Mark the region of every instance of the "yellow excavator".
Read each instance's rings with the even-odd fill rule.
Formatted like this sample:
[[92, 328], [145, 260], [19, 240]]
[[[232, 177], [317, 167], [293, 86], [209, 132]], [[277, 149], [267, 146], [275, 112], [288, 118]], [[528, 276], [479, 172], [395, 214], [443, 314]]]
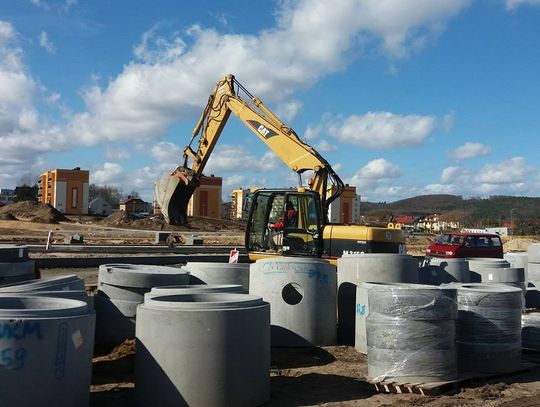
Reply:
[[[303, 142], [291, 128], [286, 125], [256, 97], [252, 95], [230, 74], [217, 83], [210, 95], [208, 102], [192, 134], [191, 142], [183, 150], [183, 164], [157, 181], [155, 187], [155, 196], [165, 220], [172, 225], [187, 225], [187, 207], [193, 193], [198, 186], [206, 164], [232, 112], [293, 171], [298, 174], [299, 187], [287, 189], [259, 189], [248, 195], [245, 204], [249, 214], [245, 240], [246, 250], [251, 260], [274, 256], [308, 256], [324, 258], [334, 262], [345, 253], [405, 253], [405, 235], [401, 229], [354, 225], [332, 224], [328, 222], [328, 213], [331, 205], [343, 192], [345, 185], [329, 164], [314, 148]], [[302, 186], [302, 174], [307, 172], [311, 174], [306, 186]], [[198, 137], [198, 146], [196, 152], [191, 146]], [[247, 95], [247, 100], [239, 96], [240, 91]], [[293, 219], [287, 219], [291, 213], [295, 213]]]

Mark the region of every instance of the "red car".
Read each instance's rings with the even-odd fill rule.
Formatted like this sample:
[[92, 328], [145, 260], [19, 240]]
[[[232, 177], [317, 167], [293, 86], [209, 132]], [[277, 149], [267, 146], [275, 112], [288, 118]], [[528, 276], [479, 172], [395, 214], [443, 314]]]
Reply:
[[443, 234], [433, 243], [426, 249], [426, 257], [455, 258], [483, 257], [490, 258], [503, 258], [503, 245], [499, 235], [488, 233], [454, 232]]

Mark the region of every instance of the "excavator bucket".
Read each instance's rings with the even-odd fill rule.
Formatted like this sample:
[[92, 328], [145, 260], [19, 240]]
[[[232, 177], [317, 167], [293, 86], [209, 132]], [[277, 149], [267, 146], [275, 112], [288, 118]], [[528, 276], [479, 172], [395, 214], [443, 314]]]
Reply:
[[192, 176], [187, 169], [178, 167], [173, 173], [167, 174], [158, 180], [155, 185], [155, 197], [166, 222], [172, 225], [187, 225], [187, 207], [195, 189], [199, 186], [199, 182], [197, 178]]

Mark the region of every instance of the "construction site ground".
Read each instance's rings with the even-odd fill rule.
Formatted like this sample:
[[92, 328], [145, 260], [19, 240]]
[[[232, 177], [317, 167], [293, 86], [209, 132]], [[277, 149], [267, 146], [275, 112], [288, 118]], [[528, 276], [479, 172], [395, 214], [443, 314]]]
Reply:
[[[437, 396], [427, 396], [412, 394], [393, 394], [379, 393], [368, 387], [360, 380], [367, 375], [367, 361], [365, 356], [357, 352], [353, 347], [334, 346], [322, 348], [302, 349], [272, 349], [271, 374], [271, 401], [266, 405], [273, 406], [405, 406], [509, 406], [540, 406], [540, 365], [535, 365], [524, 372], [488, 379], [478, 379], [467, 383], [451, 393]], [[3, 215], [0, 211], [0, 243], [45, 244], [50, 230], [58, 241], [69, 235], [78, 234], [83, 236], [85, 245], [98, 244], [102, 245], [153, 244], [156, 230], [163, 230], [153, 222], [148, 225], [133, 224], [135, 220], [112, 225], [89, 217], [49, 222], [47, 214], [41, 214], [41, 218], [21, 220], [18, 216]], [[134, 406], [134, 382], [135, 342], [131, 340], [112, 348], [96, 347], [93, 368], [91, 406]], [[195, 234], [204, 238], [205, 244], [243, 246], [243, 225], [235, 222], [202, 220], [197, 220], [197, 225], [178, 232], [185, 234]], [[94, 290], [97, 279], [97, 268], [76, 269], [56, 269], [42, 270], [42, 276], [76, 273], [85, 278], [89, 290]], [[433, 236], [408, 237], [407, 245], [409, 254], [421, 256]], [[539, 241], [538, 237], [515, 238], [505, 243], [505, 250], [526, 250], [529, 243]], [[42, 253], [31, 253], [31, 257], [47, 255]], [[532, 355], [533, 359], [540, 361], [540, 355]]]

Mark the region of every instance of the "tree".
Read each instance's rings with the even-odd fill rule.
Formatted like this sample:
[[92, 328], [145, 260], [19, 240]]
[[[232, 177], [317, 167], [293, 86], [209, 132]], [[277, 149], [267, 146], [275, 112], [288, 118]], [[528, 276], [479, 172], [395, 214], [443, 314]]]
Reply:
[[113, 208], [117, 208], [119, 204], [122, 194], [122, 190], [116, 187], [106, 185], [100, 186], [93, 184], [89, 184], [89, 200], [91, 201], [96, 198], [99, 197], [103, 199], [109, 203]]
[[134, 190], [132, 191], [127, 195], [130, 196], [133, 198], [140, 198], [140, 194], [136, 191]]
[[37, 201], [38, 187], [37, 185], [31, 186], [25, 185], [21, 185], [23, 186], [17, 186], [15, 189], [15, 195], [14, 200], [15, 202], [28, 201]]

